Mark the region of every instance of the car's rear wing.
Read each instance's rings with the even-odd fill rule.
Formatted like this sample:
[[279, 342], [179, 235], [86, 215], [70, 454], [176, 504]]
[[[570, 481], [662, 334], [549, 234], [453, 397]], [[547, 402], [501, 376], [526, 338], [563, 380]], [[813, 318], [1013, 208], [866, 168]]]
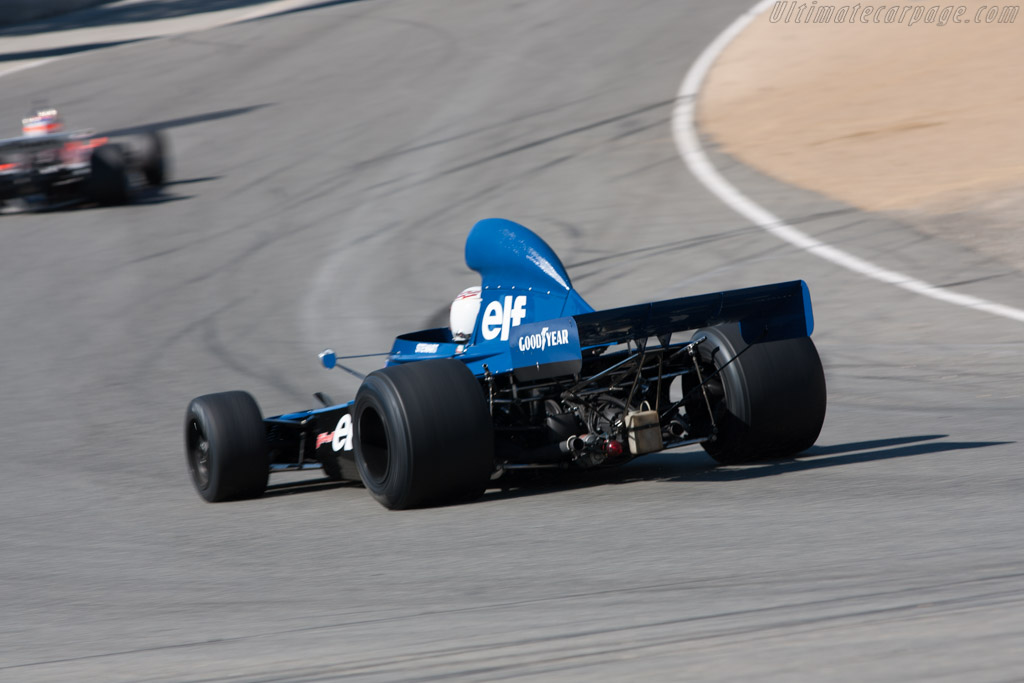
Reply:
[[0, 152], [29, 152], [43, 149], [59, 147], [66, 143], [72, 137], [66, 133], [56, 133], [36, 136], [25, 136], [13, 138], [0, 139]]
[[808, 288], [802, 280], [694, 296], [585, 313], [522, 325], [513, 329], [509, 342], [509, 362], [518, 379], [534, 380], [580, 372], [584, 350], [644, 340], [655, 336], [667, 347], [671, 334], [728, 323], [739, 323], [741, 335], [748, 344], [807, 336], [813, 331], [813, 318]]
[[748, 343], [776, 340], [810, 335], [813, 330], [813, 316], [808, 286], [801, 280], [666, 300], [574, 315], [582, 347], [610, 344], [667, 335], [673, 332], [702, 328], [727, 323], [739, 323], [744, 340]]

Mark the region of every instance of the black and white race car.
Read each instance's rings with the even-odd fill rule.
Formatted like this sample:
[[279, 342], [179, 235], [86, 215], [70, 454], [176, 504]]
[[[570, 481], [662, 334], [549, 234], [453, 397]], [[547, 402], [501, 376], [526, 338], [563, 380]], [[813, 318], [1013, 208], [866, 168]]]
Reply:
[[135, 188], [145, 185], [159, 187], [165, 183], [167, 176], [166, 144], [162, 134], [155, 130], [125, 139], [115, 140], [88, 130], [66, 132], [61, 118], [56, 109], [40, 109], [22, 121], [22, 136], [0, 140], [0, 208], [7, 206], [31, 210], [65, 207], [82, 202], [93, 202], [103, 205], [125, 204], [132, 198]]

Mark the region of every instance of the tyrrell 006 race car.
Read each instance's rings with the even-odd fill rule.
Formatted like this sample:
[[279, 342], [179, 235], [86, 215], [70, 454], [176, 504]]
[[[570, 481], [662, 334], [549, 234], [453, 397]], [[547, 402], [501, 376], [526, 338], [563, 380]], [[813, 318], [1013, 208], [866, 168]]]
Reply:
[[7, 204], [29, 210], [66, 207], [83, 201], [90, 201], [105, 205], [123, 204], [129, 201], [134, 187], [144, 184], [156, 187], [164, 184], [166, 177], [165, 145], [162, 135], [156, 131], [150, 131], [131, 140], [114, 141], [86, 130], [65, 132], [61, 118], [55, 109], [41, 109], [22, 121], [23, 136], [0, 140], [0, 208]]
[[[802, 280], [595, 311], [575, 290], [559, 258], [541, 238], [521, 225], [502, 219], [486, 219], [475, 224], [465, 244], [466, 264], [482, 276], [482, 286], [465, 290], [451, 306], [451, 326], [401, 335], [395, 340], [384, 368], [366, 375], [353, 401], [266, 418], [250, 394], [236, 391], [199, 396], [190, 403], [185, 418], [185, 451], [193, 484], [207, 502], [262, 496], [271, 472], [320, 466], [331, 479], [360, 481], [385, 508], [400, 509], [471, 501], [519, 470], [550, 468], [587, 469], [620, 465], [645, 454], [699, 443], [718, 463], [729, 464], [795, 455], [815, 444], [827, 409], [824, 372], [811, 336], [813, 320], [808, 288]], [[339, 357], [330, 349], [320, 354], [324, 367], [336, 367]]]

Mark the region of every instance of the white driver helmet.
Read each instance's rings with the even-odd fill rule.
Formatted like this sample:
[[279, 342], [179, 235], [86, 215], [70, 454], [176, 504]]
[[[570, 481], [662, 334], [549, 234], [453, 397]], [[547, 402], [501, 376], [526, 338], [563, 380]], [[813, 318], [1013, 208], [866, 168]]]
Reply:
[[63, 126], [63, 122], [59, 114], [56, 109], [40, 109], [30, 116], [23, 119], [22, 122], [23, 126], [22, 131], [24, 136], [29, 137], [33, 137], [62, 132]]
[[455, 298], [450, 307], [450, 328], [453, 340], [460, 343], [468, 341], [472, 335], [480, 306], [481, 302], [481, 287], [474, 286], [465, 289]]

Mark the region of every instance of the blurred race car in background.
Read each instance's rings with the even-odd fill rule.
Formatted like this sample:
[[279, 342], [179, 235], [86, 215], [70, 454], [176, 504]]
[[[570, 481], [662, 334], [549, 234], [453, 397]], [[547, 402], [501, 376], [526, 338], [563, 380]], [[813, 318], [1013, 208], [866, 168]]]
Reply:
[[118, 205], [130, 201], [136, 188], [142, 185], [158, 187], [165, 183], [167, 176], [166, 146], [162, 133], [154, 130], [122, 140], [115, 141], [88, 130], [65, 132], [63, 122], [56, 109], [39, 109], [22, 121], [22, 136], [0, 140], [0, 209], [5, 205], [17, 205], [28, 210], [60, 208], [83, 202], [93, 202], [103, 205]]
[[[465, 245], [466, 264], [482, 276], [482, 285], [464, 290], [451, 305], [449, 326], [400, 335], [387, 355], [387, 367], [365, 376], [353, 402], [335, 404], [322, 394], [316, 394], [325, 407], [265, 418], [250, 394], [240, 391], [204, 395], [189, 403], [185, 421], [185, 453], [192, 480], [201, 497], [211, 502], [262, 496], [272, 472], [321, 466], [331, 479], [361, 481], [375, 499], [391, 510], [472, 500], [517, 470], [598, 468], [622, 464], [645, 454], [698, 443], [723, 465], [796, 454], [815, 444], [827, 409], [823, 367], [810, 336], [814, 325], [808, 288], [801, 280], [595, 311], [576, 291], [561, 261], [541, 238], [516, 222], [490, 218], [476, 223]], [[321, 364], [332, 369], [342, 359], [329, 349], [321, 353]]]

